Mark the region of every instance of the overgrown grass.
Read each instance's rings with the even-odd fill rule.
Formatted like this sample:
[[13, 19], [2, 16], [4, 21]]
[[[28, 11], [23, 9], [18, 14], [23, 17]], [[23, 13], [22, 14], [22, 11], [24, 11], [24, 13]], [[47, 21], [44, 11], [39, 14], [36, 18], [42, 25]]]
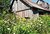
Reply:
[[35, 19], [28, 20], [24, 18], [18, 17], [20, 16], [15, 17], [15, 14], [11, 13], [13, 14], [7, 13], [7, 15], [5, 11], [0, 17], [0, 34], [50, 34], [50, 16], [48, 15], [40, 16], [38, 19], [34, 20]]

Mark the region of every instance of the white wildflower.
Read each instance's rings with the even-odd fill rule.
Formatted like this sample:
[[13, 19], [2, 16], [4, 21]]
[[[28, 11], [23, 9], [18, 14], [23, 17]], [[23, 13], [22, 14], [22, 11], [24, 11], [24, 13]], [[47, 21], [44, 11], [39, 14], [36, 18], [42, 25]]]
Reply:
[[6, 23], [7, 23], [7, 21], [3, 21]]
[[43, 23], [42, 21], [41, 23]]
[[15, 34], [14, 32], [13, 34]]
[[10, 28], [6, 28], [9, 30], [10, 30]]

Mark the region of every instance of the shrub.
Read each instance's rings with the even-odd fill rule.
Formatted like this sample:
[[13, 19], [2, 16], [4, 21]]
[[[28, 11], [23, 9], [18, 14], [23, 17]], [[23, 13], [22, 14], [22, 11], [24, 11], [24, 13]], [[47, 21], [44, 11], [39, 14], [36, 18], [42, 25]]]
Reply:
[[28, 20], [24, 18], [18, 16], [16, 17], [14, 16], [16, 15], [12, 13], [12, 14], [9, 13], [5, 14], [6, 13], [2, 14], [2, 16], [0, 18], [0, 34], [50, 34], [50, 16], [47, 15], [41, 16], [37, 19], [35, 21], [34, 19]]

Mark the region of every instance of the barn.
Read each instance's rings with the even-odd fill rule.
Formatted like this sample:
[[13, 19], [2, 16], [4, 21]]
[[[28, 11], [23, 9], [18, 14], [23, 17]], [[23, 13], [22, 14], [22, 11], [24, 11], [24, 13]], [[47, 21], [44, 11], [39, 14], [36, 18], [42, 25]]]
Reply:
[[49, 12], [50, 10], [48, 9], [46, 9], [33, 2], [31, 1], [33, 0], [11, 0], [10, 7], [11, 11], [15, 13], [16, 15], [17, 17], [17, 15], [21, 17], [28, 18], [35, 18], [39, 17], [39, 11], [45, 11]]

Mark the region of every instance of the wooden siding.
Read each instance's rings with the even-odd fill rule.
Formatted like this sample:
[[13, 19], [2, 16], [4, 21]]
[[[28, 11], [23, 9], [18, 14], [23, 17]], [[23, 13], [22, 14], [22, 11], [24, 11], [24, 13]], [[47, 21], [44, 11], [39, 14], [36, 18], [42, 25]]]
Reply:
[[19, 0], [16, 2], [17, 1], [14, 2], [12, 10], [15, 11], [13, 12], [22, 17], [27, 17], [31, 16], [32, 18], [31, 14], [32, 16], [33, 12], [32, 10], [27, 10], [19, 12], [16, 13], [16, 11], [27, 9], [28, 9], [30, 8], [25, 5]]
[[[32, 18], [36, 16], [36, 18], [39, 14], [38, 13], [36, 14], [33, 13], [32, 9], [19, 12], [15, 12], [18, 11], [26, 9], [27, 9], [31, 8], [27, 6], [19, 0], [16, 2], [15, 0], [12, 8], [12, 10], [13, 12], [18, 15], [22, 17], [28, 17]], [[35, 10], [35, 12], [36, 12], [36, 11]]]
[[49, 6], [49, 11], [50, 9], [50, 4]]
[[[40, 9], [44, 11], [49, 11], [50, 11], [50, 10], [49, 10], [50, 8], [49, 9], [44, 8], [43, 7], [38, 5], [38, 4], [31, 2], [31, 0], [16, 0], [18, 1], [14, 0], [13, 6], [12, 7], [12, 11], [16, 14], [22, 17], [28, 17], [33, 18], [31, 17], [35, 18], [39, 17], [39, 12], [36, 10], [31, 11], [33, 10], [29, 8], [31, 7], [36, 9]], [[47, 4], [44, 3], [46, 6], [47, 8]], [[29, 10], [27, 10], [28, 8]], [[11, 9], [11, 8], [10, 7], [10, 9]]]
[[15, 14], [17, 10], [17, 1], [14, 1], [12, 8], [12, 10]]

